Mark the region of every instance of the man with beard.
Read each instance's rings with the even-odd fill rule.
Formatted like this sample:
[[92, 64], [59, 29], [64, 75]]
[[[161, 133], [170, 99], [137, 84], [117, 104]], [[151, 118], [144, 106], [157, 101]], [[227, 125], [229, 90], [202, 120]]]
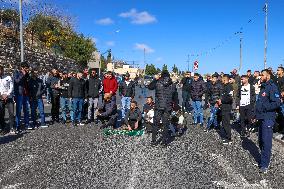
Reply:
[[266, 69], [261, 72], [261, 78], [262, 84], [260, 93], [258, 99], [256, 103], [256, 120], [258, 120], [260, 126], [259, 129], [259, 145], [261, 152], [261, 159], [259, 163], [260, 173], [267, 173], [269, 167], [271, 154], [272, 145], [273, 131], [273, 127], [275, 124], [276, 115], [276, 111], [280, 106], [280, 95], [276, 85], [275, 85], [271, 79], [272, 75], [271, 71]]
[[123, 120], [127, 112], [130, 108], [131, 100], [134, 99], [135, 95], [135, 81], [134, 83], [131, 79], [130, 81], [130, 74], [128, 73], [126, 73], [123, 81], [120, 83], [119, 88], [119, 92], [121, 96], [121, 102], [122, 108], [121, 110], [122, 114], [122, 118]]
[[154, 146], [158, 145], [158, 143], [156, 137], [158, 128], [160, 124], [161, 119], [162, 121], [163, 128], [162, 135], [162, 144], [163, 146], [167, 146], [168, 138], [168, 132], [170, 124], [170, 117], [174, 104], [178, 102], [178, 97], [176, 87], [171, 80], [169, 72], [165, 70], [161, 73], [161, 77], [160, 75], [156, 75], [153, 81], [149, 84], [148, 89], [151, 90], [155, 90], [155, 97], [156, 103], [155, 101], [154, 123], [152, 133], [152, 140], [151, 145]]

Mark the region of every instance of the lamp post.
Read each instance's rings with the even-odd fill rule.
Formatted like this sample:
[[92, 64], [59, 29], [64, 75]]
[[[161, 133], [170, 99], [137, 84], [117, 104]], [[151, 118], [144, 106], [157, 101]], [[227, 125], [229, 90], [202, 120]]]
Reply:
[[22, 0], [19, 0], [19, 5], [20, 21], [20, 35], [21, 51], [21, 62], [25, 61], [24, 60], [24, 46], [23, 31], [23, 22], [22, 7]]

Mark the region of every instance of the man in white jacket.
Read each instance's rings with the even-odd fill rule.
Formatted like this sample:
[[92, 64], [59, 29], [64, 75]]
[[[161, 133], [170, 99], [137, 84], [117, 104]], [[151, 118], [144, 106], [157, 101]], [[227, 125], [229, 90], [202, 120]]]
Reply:
[[[14, 114], [13, 95], [13, 90], [14, 86], [13, 85], [13, 81], [12, 77], [4, 74], [4, 68], [1, 64], [0, 67], [0, 131], [3, 132], [9, 131], [14, 132]], [[9, 127], [10, 128], [6, 129], [5, 124], [5, 119], [4, 121], [5, 113], [5, 107], [7, 107], [9, 115]]]

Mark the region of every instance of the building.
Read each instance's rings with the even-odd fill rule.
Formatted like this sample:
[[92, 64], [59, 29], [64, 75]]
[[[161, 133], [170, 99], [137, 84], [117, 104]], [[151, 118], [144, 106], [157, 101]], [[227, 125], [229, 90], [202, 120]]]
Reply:
[[118, 66], [115, 65], [115, 63], [108, 63], [107, 65], [107, 69], [108, 71], [112, 71], [118, 74], [122, 75], [127, 73], [127, 71], [130, 75], [130, 78], [134, 79], [136, 76], [137, 75], [143, 75], [144, 71], [144, 69], [143, 69], [132, 67], [129, 65], [125, 64]]

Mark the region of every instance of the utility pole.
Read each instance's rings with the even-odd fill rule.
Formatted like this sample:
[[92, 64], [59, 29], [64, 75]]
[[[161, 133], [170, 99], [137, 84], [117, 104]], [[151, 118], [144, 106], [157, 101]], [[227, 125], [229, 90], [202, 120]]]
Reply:
[[23, 31], [23, 21], [22, 6], [22, 0], [19, 0], [19, 5], [20, 21], [20, 35], [21, 51], [21, 62], [25, 61], [24, 60], [24, 46]]
[[240, 62], [239, 69], [239, 73], [241, 73], [242, 65], [242, 31], [239, 32], [240, 36]]
[[188, 58], [187, 61], [188, 67], [187, 71], [190, 71], [190, 56], [188, 54]]
[[144, 64], [144, 68], [143, 75], [143, 80], [145, 78], [146, 68], [146, 50], [144, 47], [143, 51], [144, 55], [144, 62], [143, 60]]
[[268, 4], [266, 1], [264, 9], [265, 13], [265, 34], [264, 49], [264, 69], [268, 68], [267, 67], [267, 42], [268, 26]]

